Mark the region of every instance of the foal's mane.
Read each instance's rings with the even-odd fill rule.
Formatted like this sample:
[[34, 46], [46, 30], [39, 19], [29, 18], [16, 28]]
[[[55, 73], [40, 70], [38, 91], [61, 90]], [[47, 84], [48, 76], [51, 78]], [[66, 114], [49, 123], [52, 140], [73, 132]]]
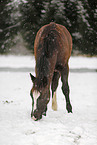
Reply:
[[37, 82], [38, 88], [43, 87], [45, 87], [46, 86], [48, 82], [48, 78], [50, 74], [49, 73], [50, 68], [49, 65], [49, 58], [53, 57], [53, 55], [57, 49], [58, 44], [58, 40], [57, 39], [59, 38], [57, 38], [59, 34], [58, 33], [56, 29], [56, 25], [55, 23], [53, 24], [47, 25], [44, 29], [41, 35], [41, 37], [39, 41], [39, 44], [37, 50], [36, 66], [36, 72]]

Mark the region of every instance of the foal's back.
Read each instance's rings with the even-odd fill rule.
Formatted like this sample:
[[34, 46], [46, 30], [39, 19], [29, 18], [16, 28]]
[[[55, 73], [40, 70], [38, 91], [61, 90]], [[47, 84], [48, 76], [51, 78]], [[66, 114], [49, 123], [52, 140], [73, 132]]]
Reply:
[[71, 54], [72, 46], [72, 38], [70, 34], [67, 29], [63, 26], [59, 24], [57, 24], [53, 22], [51, 22], [51, 23], [42, 27], [37, 33], [34, 45], [34, 50], [36, 61], [37, 59], [37, 57], [41, 54], [39, 53], [44, 53], [45, 51], [45, 55], [49, 58], [53, 56], [54, 58], [54, 54], [56, 55], [57, 53], [57, 64], [62, 64], [63, 62], [64, 66], [68, 61], [69, 58]]

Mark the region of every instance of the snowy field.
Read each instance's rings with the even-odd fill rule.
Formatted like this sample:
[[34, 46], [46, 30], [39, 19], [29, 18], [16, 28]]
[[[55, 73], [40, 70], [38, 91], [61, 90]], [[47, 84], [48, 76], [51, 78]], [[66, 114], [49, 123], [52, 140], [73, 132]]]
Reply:
[[31, 105], [31, 98], [29, 94], [32, 84], [29, 76], [29, 72], [33, 72], [31, 73], [34, 74], [34, 68], [35, 64], [34, 57], [28, 56], [0, 56], [0, 145], [97, 145], [97, 58], [95, 57], [90, 58], [82, 57], [71, 57], [69, 62], [70, 66], [69, 80], [70, 90], [70, 96], [73, 109], [73, 114], [68, 114], [66, 110], [66, 105], [64, 97], [61, 91], [61, 83], [59, 80], [59, 86], [57, 92], [58, 111], [53, 111], [51, 108], [51, 100], [48, 106], [47, 116], [42, 118], [42, 120], [36, 122], [31, 119], [30, 115], [32, 106]]

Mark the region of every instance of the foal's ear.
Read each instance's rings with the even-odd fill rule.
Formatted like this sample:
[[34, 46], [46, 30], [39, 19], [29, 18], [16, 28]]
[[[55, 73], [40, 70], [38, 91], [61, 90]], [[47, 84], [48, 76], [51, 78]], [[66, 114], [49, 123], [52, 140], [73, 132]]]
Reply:
[[30, 76], [33, 83], [34, 83], [34, 82], [36, 78], [30, 73]]

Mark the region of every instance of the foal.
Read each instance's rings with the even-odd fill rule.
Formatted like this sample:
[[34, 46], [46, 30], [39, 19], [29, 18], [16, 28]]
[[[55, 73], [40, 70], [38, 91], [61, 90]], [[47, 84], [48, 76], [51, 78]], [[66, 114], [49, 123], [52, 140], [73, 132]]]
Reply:
[[34, 51], [36, 63], [36, 67], [35, 69], [36, 73], [36, 77], [35, 77], [31, 74], [30, 74], [32, 82], [33, 82], [33, 86], [30, 93], [32, 100], [32, 109], [31, 116], [34, 120], [38, 120], [42, 118], [42, 115], [46, 115], [47, 107], [47, 105], [50, 99], [50, 86], [51, 84], [52, 96], [52, 106], [53, 110], [57, 110], [56, 94], [56, 90], [58, 86], [58, 81], [61, 75], [62, 87], [62, 91], [65, 97], [66, 101], [66, 108], [68, 112], [72, 112], [72, 108], [69, 97], [69, 92], [68, 77], [69, 69], [68, 65], [68, 61], [70, 57], [72, 48], [72, 39], [70, 34], [66, 28], [64, 26], [51, 22], [51, 23], [42, 27], [37, 33], [35, 40], [34, 47]]

